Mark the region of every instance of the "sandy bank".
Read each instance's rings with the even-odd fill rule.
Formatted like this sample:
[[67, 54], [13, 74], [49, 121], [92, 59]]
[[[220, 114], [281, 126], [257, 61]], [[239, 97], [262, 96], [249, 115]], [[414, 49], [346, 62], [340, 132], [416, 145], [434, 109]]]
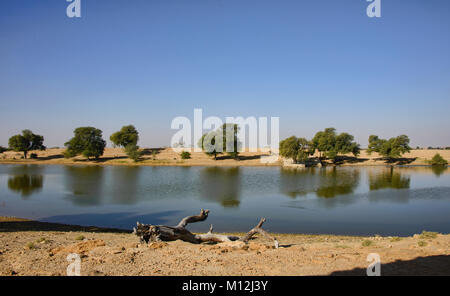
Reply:
[[324, 235], [307, 235], [277, 234], [281, 247], [274, 250], [271, 242], [258, 237], [245, 246], [226, 243], [211, 245], [207, 244], [195, 245], [180, 241], [166, 243], [140, 244], [136, 236], [130, 233], [112, 232], [102, 229], [43, 223], [12, 219], [0, 219], [0, 250], [0, 275], [65, 275], [68, 264], [66, 257], [70, 253], [78, 253], [81, 257], [81, 275], [351, 275], [365, 275], [368, 264], [366, 256], [370, 253], [380, 254], [382, 275], [450, 275], [450, 235], [432, 234], [401, 238], [391, 237], [359, 237]]
[[[22, 159], [23, 153], [8, 151], [0, 155], [0, 163], [9, 164], [53, 164], [76, 165], [122, 165], [145, 166], [281, 166], [283, 162], [265, 163], [261, 161], [261, 156], [268, 156], [268, 153], [252, 152], [243, 152], [240, 156], [240, 160], [231, 159], [226, 156], [220, 156], [215, 160], [201, 152], [191, 152], [191, 159], [182, 160], [180, 155], [169, 148], [148, 148], [144, 149], [144, 154], [141, 161], [135, 162], [127, 158], [122, 149], [116, 148], [106, 148], [103, 156], [98, 161], [89, 161], [82, 157], [66, 159], [62, 156], [64, 149], [57, 149], [54, 148], [43, 151], [33, 151], [28, 154], [35, 153], [38, 155], [38, 159]], [[381, 158], [375, 153], [368, 155], [364, 149], [358, 159], [350, 156], [340, 164], [354, 166], [358, 165], [367, 166], [406, 165], [428, 165], [427, 160], [430, 160], [436, 153], [440, 153], [446, 160], [450, 162], [450, 150], [413, 150], [395, 162], [389, 163]]]

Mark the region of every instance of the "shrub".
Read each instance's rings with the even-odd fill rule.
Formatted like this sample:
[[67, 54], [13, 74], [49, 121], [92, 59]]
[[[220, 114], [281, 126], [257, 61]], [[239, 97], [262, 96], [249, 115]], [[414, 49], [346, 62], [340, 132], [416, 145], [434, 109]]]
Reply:
[[437, 232], [423, 231], [421, 235], [420, 233], [420, 238], [423, 239], [432, 239], [436, 238], [438, 234]]
[[181, 152], [181, 158], [184, 159], [190, 159], [191, 157], [191, 153], [186, 151], [182, 151], [184, 152]]
[[399, 237], [392, 237], [390, 241], [393, 242], [397, 242], [401, 240], [401, 238]]
[[30, 156], [31, 159], [37, 159], [38, 157], [39, 156], [35, 153], [31, 153]]
[[432, 165], [448, 165], [447, 159], [446, 161], [439, 153], [436, 153], [433, 157], [429, 163]]
[[135, 161], [135, 162], [139, 161], [140, 157], [141, 157], [142, 153], [143, 152], [139, 151], [139, 146], [138, 146], [134, 144], [130, 144], [125, 147], [125, 152], [129, 158]]
[[80, 241], [85, 239], [86, 238], [82, 235], [79, 235], [75, 237], [75, 240], [80, 240]]
[[35, 246], [33, 242], [29, 242], [26, 244], [26, 248], [30, 250], [35, 248]]
[[423, 247], [427, 246], [427, 242], [423, 241], [419, 241], [418, 244], [418, 246]]
[[362, 242], [362, 246], [366, 247], [374, 245], [372, 244], [374, 243], [370, 240], [365, 240]]
[[6, 152], [8, 149], [2, 146], [0, 146], [0, 153]]

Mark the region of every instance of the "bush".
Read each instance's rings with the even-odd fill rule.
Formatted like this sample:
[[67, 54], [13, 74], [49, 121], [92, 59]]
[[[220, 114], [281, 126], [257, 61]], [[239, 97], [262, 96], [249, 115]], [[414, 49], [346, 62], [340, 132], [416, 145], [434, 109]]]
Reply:
[[438, 153], [436, 153], [433, 157], [429, 163], [432, 165], [446, 165], [448, 164], [447, 160], [446, 160]]
[[2, 146], [0, 146], [0, 153], [6, 152], [8, 149]]
[[191, 153], [186, 151], [182, 151], [184, 152], [181, 152], [181, 158], [184, 159], [190, 159], [191, 157]]
[[125, 147], [125, 152], [129, 158], [135, 161], [136, 162], [138, 162], [142, 154], [141, 150], [140, 152], [139, 150], [139, 146], [138, 146], [134, 144], [130, 144]]
[[418, 244], [418, 246], [423, 247], [427, 246], [427, 243], [424, 241], [419, 241]]
[[362, 242], [362, 246], [367, 247], [373, 245], [373, 242], [370, 240], [365, 240]]
[[39, 156], [35, 153], [31, 153], [33, 154], [30, 154], [30, 158], [33, 159], [37, 159], [38, 157]]
[[420, 236], [421, 239], [432, 239], [436, 238], [438, 234], [437, 232], [433, 232], [427, 231], [424, 230]]
[[86, 238], [82, 235], [79, 235], [75, 237], [75, 240], [80, 240], [81, 241], [85, 239]]

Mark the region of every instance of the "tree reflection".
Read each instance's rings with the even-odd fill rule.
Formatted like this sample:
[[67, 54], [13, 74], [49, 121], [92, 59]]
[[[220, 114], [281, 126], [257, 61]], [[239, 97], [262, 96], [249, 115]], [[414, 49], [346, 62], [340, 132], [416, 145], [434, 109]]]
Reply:
[[142, 167], [136, 166], [127, 166], [125, 167], [116, 167], [112, 169], [112, 179], [111, 186], [108, 186], [111, 191], [112, 202], [120, 204], [135, 204], [138, 199], [137, 192], [139, 185], [139, 175]]
[[332, 168], [313, 169], [315, 168], [296, 170], [281, 170], [281, 179], [280, 184], [282, 193], [294, 198], [298, 196], [303, 196], [309, 193], [315, 192], [318, 197], [330, 198], [339, 195], [351, 194], [358, 185], [359, 184], [360, 174], [358, 169], [339, 169], [334, 167]]
[[448, 168], [448, 166], [440, 165], [434, 165], [436, 166], [431, 166], [431, 169], [434, 174], [438, 177], [444, 173]]
[[317, 189], [316, 193], [318, 197], [331, 198], [340, 195], [351, 194], [359, 184], [360, 175], [359, 170], [354, 169], [348, 170], [339, 170], [335, 167], [331, 170], [321, 170], [319, 176], [320, 174], [320, 185]]
[[68, 191], [73, 192], [70, 198], [75, 204], [83, 206], [84, 205], [97, 205], [101, 203], [104, 172], [104, 168], [100, 166], [67, 166], [65, 169], [65, 175], [66, 187]]
[[23, 175], [18, 175], [8, 178], [8, 188], [12, 191], [19, 193], [24, 197], [27, 197], [33, 194], [33, 193], [41, 191], [43, 184], [43, 175], [37, 175], [21, 174]]
[[219, 203], [224, 207], [238, 207], [240, 203], [240, 169], [237, 167], [230, 168], [210, 167], [202, 170], [200, 174], [200, 194], [202, 199]]
[[408, 189], [410, 186], [410, 176], [402, 176], [401, 172], [395, 171], [393, 167], [378, 173], [375, 173], [371, 171], [369, 173], [369, 188], [372, 192], [372, 190], [377, 190], [390, 188], [395, 189]]

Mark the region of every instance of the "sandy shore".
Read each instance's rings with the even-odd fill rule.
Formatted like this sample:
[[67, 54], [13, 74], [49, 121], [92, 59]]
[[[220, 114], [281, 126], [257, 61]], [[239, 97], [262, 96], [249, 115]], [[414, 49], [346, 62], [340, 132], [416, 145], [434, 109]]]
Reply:
[[246, 245], [236, 243], [206, 244], [196, 245], [180, 241], [145, 244], [140, 244], [137, 237], [130, 233], [104, 229], [35, 222], [21, 219], [0, 218], [0, 275], [65, 275], [68, 266], [67, 255], [71, 253], [78, 253], [81, 258], [81, 275], [366, 275], [367, 257], [369, 253], [377, 253], [381, 258], [381, 275], [450, 275], [450, 235], [427, 233], [410, 237], [359, 237], [324, 235], [310, 235], [276, 234], [281, 248], [274, 249], [271, 242], [258, 237]]
[[[170, 148], [152, 148], [144, 149], [144, 154], [141, 161], [135, 162], [128, 158], [121, 148], [106, 148], [103, 156], [98, 161], [89, 161], [80, 156], [72, 159], [65, 159], [62, 155], [65, 149], [56, 149], [55, 148], [42, 151], [33, 151], [28, 154], [35, 153], [38, 155], [38, 159], [23, 159], [23, 153], [10, 151], [0, 154], [0, 163], [11, 164], [54, 164], [75, 165], [79, 164], [92, 165], [132, 165], [155, 166], [282, 166], [282, 161], [271, 163], [263, 163], [260, 156], [268, 156], [268, 153], [252, 152], [243, 152], [240, 156], [240, 160], [231, 159], [226, 156], [220, 156], [215, 160], [201, 152], [191, 152], [191, 159], [182, 160], [180, 155]], [[365, 166], [390, 165], [428, 165], [427, 160], [430, 160], [436, 153], [440, 153], [450, 164], [450, 150], [413, 150], [409, 153], [405, 154], [402, 158], [393, 163], [388, 163], [380, 158], [376, 153], [369, 155], [363, 149], [358, 159], [350, 156], [341, 164], [346, 165], [361, 165]]]

